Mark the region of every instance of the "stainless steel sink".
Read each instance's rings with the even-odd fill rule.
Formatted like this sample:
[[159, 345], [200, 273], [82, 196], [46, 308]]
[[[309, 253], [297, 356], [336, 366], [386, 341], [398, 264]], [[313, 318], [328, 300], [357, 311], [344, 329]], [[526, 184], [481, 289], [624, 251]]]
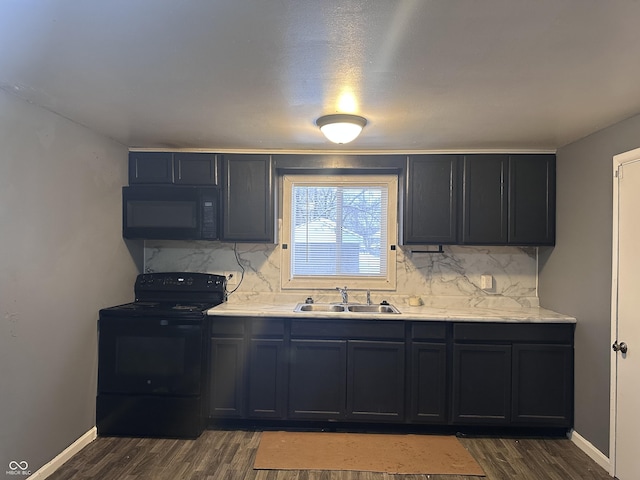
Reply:
[[342, 305], [330, 304], [298, 304], [294, 311], [299, 312], [344, 312], [344, 308]]
[[348, 305], [340, 304], [328, 304], [316, 303], [314, 304], [300, 303], [295, 306], [294, 312], [307, 312], [330, 313], [343, 313], [347, 314], [351, 313], [358, 314], [368, 313], [375, 314], [399, 314], [400, 312], [392, 305], [377, 305], [355, 304]]
[[347, 307], [349, 312], [356, 313], [375, 313], [394, 314], [398, 314], [400, 313], [394, 306], [390, 305], [348, 305]]

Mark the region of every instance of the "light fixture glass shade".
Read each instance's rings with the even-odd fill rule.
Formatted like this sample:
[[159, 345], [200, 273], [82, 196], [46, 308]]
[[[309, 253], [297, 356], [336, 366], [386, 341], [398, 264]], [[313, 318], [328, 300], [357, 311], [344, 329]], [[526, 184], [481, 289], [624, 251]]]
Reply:
[[320, 129], [327, 139], [334, 143], [340, 144], [349, 143], [358, 137], [367, 122], [365, 118], [359, 116], [347, 114], [335, 114], [323, 116], [317, 119], [316, 124]]

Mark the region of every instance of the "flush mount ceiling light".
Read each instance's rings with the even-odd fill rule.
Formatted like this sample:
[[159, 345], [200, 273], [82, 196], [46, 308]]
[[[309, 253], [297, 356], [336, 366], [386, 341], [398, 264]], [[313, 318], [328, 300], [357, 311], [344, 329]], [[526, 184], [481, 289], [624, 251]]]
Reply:
[[334, 143], [341, 144], [349, 143], [358, 137], [363, 128], [367, 124], [367, 120], [363, 117], [349, 114], [334, 114], [322, 116], [316, 120], [316, 124], [320, 129], [327, 139]]

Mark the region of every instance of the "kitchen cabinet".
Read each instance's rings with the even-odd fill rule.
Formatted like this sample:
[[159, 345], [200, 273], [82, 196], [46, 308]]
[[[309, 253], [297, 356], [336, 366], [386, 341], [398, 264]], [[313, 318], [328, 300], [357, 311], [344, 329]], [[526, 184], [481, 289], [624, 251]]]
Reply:
[[452, 418], [454, 423], [463, 424], [491, 424], [506, 425], [510, 419], [511, 379], [511, 345], [471, 344], [473, 345], [453, 344], [453, 365]]
[[555, 245], [555, 217], [556, 199], [555, 190], [556, 186], [555, 177], [555, 155], [535, 155], [510, 155], [509, 160], [509, 244], [518, 245]]
[[555, 241], [555, 155], [522, 155], [466, 155], [463, 160], [462, 201], [462, 243], [479, 245], [553, 245]]
[[466, 155], [463, 161], [462, 216], [462, 244], [468, 244], [505, 245], [508, 240], [508, 199], [507, 190], [509, 155]]
[[459, 155], [416, 155], [407, 158], [404, 204], [403, 244], [457, 244], [458, 200], [458, 173]]
[[252, 418], [273, 419], [283, 419], [286, 415], [287, 367], [285, 344], [285, 324], [283, 319], [250, 319], [248, 382], [247, 394], [248, 398], [248, 417]]
[[221, 317], [214, 319], [211, 323], [210, 360], [210, 390], [209, 400], [210, 404], [209, 415], [215, 418], [234, 418], [239, 419], [245, 417], [245, 394], [244, 379], [246, 351], [244, 338], [245, 334], [245, 322], [234, 318], [225, 318]]
[[293, 419], [316, 420], [344, 420], [346, 411], [345, 395], [346, 389], [346, 340], [316, 340], [291, 339], [291, 355], [289, 397], [289, 418]]
[[218, 181], [218, 164], [216, 155], [209, 153], [167, 152], [129, 152], [129, 181], [130, 185], [139, 184], [162, 184], [191, 185], [216, 185]]
[[291, 327], [291, 355], [289, 397], [289, 418], [313, 420], [359, 420], [387, 422], [392, 421], [401, 422], [404, 418], [404, 380], [405, 374], [404, 325], [398, 322], [341, 320], [301, 321], [293, 320]]
[[409, 421], [416, 423], [426, 423], [441, 424], [446, 423], [448, 411], [448, 384], [447, 379], [449, 374], [447, 340], [447, 323], [414, 322], [411, 324], [410, 349], [411, 353], [409, 366], [410, 374], [410, 386]]
[[275, 242], [274, 211], [273, 165], [271, 155], [239, 155], [222, 155], [222, 164], [223, 179], [222, 188], [222, 231], [221, 240], [229, 242], [242, 242], [271, 243]]
[[347, 418], [354, 420], [383, 421], [393, 421], [398, 422], [404, 420], [405, 350], [404, 341], [379, 341], [349, 340], [347, 352]]
[[452, 420], [453, 424], [565, 427], [572, 426], [573, 396], [573, 324], [491, 324], [456, 323], [453, 327], [452, 398]]
[[467, 426], [519, 428], [570, 428], [573, 424], [573, 323], [452, 322], [333, 318], [220, 317], [210, 320], [210, 384], [209, 415], [212, 420], [319, 422], [345, 422]]

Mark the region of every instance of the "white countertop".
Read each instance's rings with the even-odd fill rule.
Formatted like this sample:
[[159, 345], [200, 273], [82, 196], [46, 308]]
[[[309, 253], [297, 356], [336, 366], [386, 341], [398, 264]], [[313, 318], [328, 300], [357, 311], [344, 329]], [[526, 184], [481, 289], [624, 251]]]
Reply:
[[214, 316], [271, 317], [288, 318], [376, 319], [397, 320], [444, 321], [526, 323], [576, 323], [576, 318], [538, 307], [506, 308], [458, 307], [443, 307], [395, 305], [401, 313], [397, 314], [325, 312], [293, 312], [297, 303], [261, 303], [247, 302], [245, 303], [224, 303], [209, 310], [207, 315]]

